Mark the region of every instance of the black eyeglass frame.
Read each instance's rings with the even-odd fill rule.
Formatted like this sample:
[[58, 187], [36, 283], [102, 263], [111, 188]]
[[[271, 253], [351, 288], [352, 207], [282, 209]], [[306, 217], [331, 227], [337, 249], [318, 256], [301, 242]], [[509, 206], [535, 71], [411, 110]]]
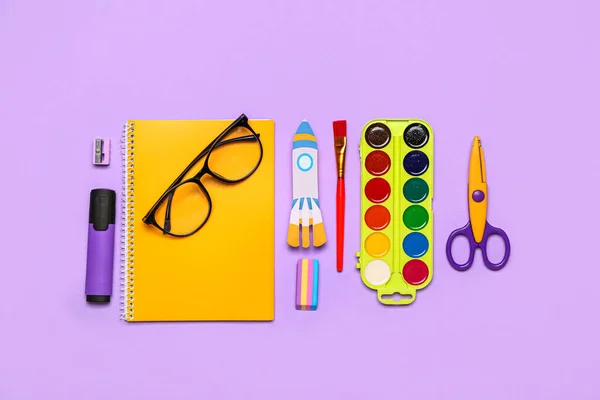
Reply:
[[[201, 178], [207, 174], [224, 183], [233, 184], [241, 182], [253, 175], [260, 165], [263, 157], [263, 148], [260, 138], [260, 134], [256, 133], [250, 125], [246, 114], [242, 114], [226, 128], [204, 149], [194, 159], [165, 191], [141, 220], [145, 223], [154, 226], [165, 234], [177, 237], [187, 237], [192, 235], [199, 231], [207, 222], [212, 212], [212, 200], [207, 190], [201, 182]], [[208, 204], [208, 210], [205, 220], [194, 230], [185, 234], [178, 234], [170, 232], [170, 217], [172, 201], [176, 189], [188, 183], [195, 183], [207, 198]], [[258, 161], [254, 168], [245, 176], [234, 180], [228, 179], [210, 169], [209, 164], [210, 157], [214, 149], [226, 145], [249, 141], [256, 141], [260, 149], [260, 153]], [[163, 229], [156, 221], [155, 215], [157, 208], [167, 199], [167, 208], [165, 212], [165, 225]], [[235, 129], [240, 127], [247, 128], [251, 133], [251, 135], [225, 140], [225, 137]], [[192, 177], [183, 181], [184, 176], [206, 155], [206, 158], [202, 169]]]

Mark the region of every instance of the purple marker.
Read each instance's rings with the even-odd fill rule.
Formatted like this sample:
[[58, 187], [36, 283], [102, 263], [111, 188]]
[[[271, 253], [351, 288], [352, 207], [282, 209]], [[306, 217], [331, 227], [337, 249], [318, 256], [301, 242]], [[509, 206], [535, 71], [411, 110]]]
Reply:
[[85, 291], [87, 303], [109, 303], [112, 292], [114, 251], [116, 191], [108, 189], [93, 189], [90, 194], [90, 203], [87, 259]]

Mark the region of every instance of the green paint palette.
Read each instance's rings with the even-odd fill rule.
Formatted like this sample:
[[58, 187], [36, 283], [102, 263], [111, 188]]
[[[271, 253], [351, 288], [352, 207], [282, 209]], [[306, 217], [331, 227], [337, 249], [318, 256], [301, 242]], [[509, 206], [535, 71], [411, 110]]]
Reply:
[[416, 292], [429, 284], [433, 276], [433, 214], [432, 207], [433, 191], [434, 149], [433, 130], [425, 121], [405, 119], [382, 119], [371, 121], [364, 126], [360, 144], [361, 166], [361, 250], [357, 254], [358, 261], [357, 266], [364, 284], [371, 289], [376, 290], [379, 301], [387, 305], [411, 304], [416, 299]]

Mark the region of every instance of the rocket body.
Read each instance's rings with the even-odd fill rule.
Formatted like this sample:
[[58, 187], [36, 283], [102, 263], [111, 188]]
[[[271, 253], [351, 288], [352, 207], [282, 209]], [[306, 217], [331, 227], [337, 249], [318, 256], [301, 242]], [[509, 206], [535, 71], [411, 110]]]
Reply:
[[316, 247], [322, 246], [326, 241], [324, 226], [318, 196], [318, 151], [316, 139], [312, 129], [307, 121], [303, 121], [298, 128], [293, 141], [292, 157], [293, 183], [293, 198], [288, 235], [288, 244], [293, 247], [298, 247], [300, 243], [300, 229], [302, 233], [302, 247], [306, 248], [310, 246], [309, 227], [312, 226], [313, 244]]

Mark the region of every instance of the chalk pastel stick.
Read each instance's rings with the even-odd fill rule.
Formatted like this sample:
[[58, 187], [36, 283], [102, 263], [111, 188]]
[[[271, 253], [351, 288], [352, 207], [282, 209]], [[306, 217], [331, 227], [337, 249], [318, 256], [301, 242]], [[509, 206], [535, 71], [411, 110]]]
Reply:
[[296, 287], [296, 310], [316, 310], [318, 303], [318, 288], [319, 266], [319, 261], [315, 259], [300, 259], [297, 264]]

